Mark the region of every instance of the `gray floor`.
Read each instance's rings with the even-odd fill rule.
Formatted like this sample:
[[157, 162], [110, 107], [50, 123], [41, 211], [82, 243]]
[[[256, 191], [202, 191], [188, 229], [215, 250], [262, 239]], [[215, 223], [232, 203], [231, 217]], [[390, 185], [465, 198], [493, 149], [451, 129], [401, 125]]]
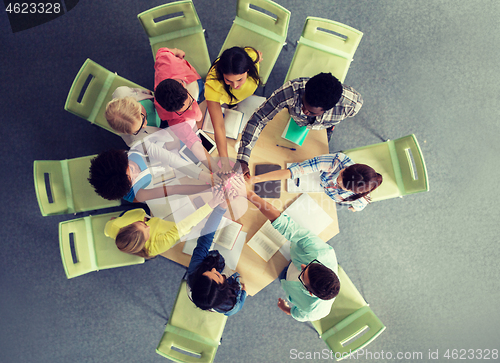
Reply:
[[[415, 362], [430, 361], [429, 353], [438, 350], [439, 361], [449, 361], [443, 356], [448, 349], [500, 349], [498, 222], [499, 149], [498, 138], [500, 79], [498, 72], [500, 2], [492, 0], [375, 1], [321, 0], [307, 1], [277, 0], [293, 13], [288, 38], [293, 43], [299, 38], [306, 16], [319, 16], [339, 21], [365, 32], [345, 82], [363, 95], [365, 103], [359, 114], [337, 127], [330, 145], [331, 152], [378, 142], [376, 133], [391, 139], [415, 133], [427, 164], [431, 190], [427, 193], [372, 204], [361, 213], [339, 210], [340, 234], [328, 242], [335, 248], [339, 261], [388, 329], [368, 347], [373, 359], [390, 352], [395, 361]], [[0, 15], [1, 53], [1, 117], [2, 220], [0, 353], [0, 362], [164, 362], [155, 351], [185, 269], [161, 257], [143, 265], [104, 271], [69, 280], [64, 275], [58, 248], [58, 223], [73, 216], [41, 217], [32, 182], [32, 162], [37, 159], [63, 159], [93, 154], [112, 147], [125, 147], [119, 138], [63, 110], [66, 95], [79, 68], [87, 57], [144, 87], [153, 87], [153, 60], [148, 41], [135, 15], [162, 3], [158, 0], [108, 2], [83, 0], [67, 14], [48, 23], [13, 34], [6, 15]], [[275, 303], [283, 295], [276, 281], [254, 297], [249, 298], [243, 310], [228, 320], [216, 362], [273, 362], [300, 361], [298, 352], [322, 353], [326, 346], [309, 327], [282, 314]], [[216, 56], [235, 16], [235, 0], [195, 0], [195, 5], [209, 37], [207, 41], [212, 59]], [[282, 52], [265, 91], [267, 96], [282, 83], [293, 54], [293, 47]], [[406, 353], [406, 359], [395, 359], [397, 352]]]

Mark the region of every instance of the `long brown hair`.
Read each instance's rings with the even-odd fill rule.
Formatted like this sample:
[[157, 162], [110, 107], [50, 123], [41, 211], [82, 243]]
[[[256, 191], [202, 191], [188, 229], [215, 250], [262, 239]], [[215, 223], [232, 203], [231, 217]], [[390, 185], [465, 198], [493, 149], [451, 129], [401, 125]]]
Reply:
[[115, 239], [115, 243], [120, 251], [145, 258], [150, 258], [145, 249], [146, 237], [145, 239], [144, 233], [135, 226], [135, 222], [129, 225], [121, 228], [118, 233]]
[[[233, 47], [224, 51], [219, 58], [214, 61], [210, 69], [210, 71], [215, 68], [215, 76], [214, 78], [223, 84], [225, 90], [231, 99], [231, 104], [234, 99], [237, 103], [238, 100], [232, 93], [230, 89], [231, 87], [224, 82], [224, 74], [232, 74], [237, 75], [247, 73], [248, 77], [252, 78], [257, 84], [260, 84], [260, 79], [256, 65], [259, 60], [259, 54], [257, 50], [252, 47]], [[257, 56], [255, 61], [249, 56], [245, 49], [248, 48], [253, 50]]]
[[377, 188], [382, 183], [383, 179], [381, 174], [377, 173], [374, 169], [367, 165], [363, 164], [355, 164], [344, 169], [342, 176], [342, 182], [343, 186], [354, 193], [355, 193], [344, 200], [346, 201], [354, 201], [364, 197], [369, 203], [371, 198], [367, 195]]

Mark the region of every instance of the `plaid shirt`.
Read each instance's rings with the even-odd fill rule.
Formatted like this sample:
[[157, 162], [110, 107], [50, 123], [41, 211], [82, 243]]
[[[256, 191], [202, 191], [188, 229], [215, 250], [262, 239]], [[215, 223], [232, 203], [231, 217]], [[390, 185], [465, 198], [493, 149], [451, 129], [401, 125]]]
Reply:
[[306, 116], [302, 110], [303, 103], [302, 101], [305, 90], [306, 83], [311, 78], [305, 77], [295, 79], [287, 82], [273, 93], [255, 112], [249, 120], [242, 134], [241, 142], [237, 158], [248, 163], [251, 152], [260, 134], [268, 122], [274, 118], [277, 113], [286, 108], [295, 121], [300, 126], [305, 126], [310, 129], [318, 130], [332, 127], [340, 123], [343, 119], [356, 115], [363, 103], [361, 95], [352, 88], [347, 86], [343, 86], [343, 92], [341, 98], [333, 108], [325, 112], [319, 116]]
[[342, 153], [335, 153], [331, 154], [321, 155], [299, 163], [293, 163], [289, 168], [292, 179], [300, 178], [300, 176], [309, 174], [315, 172], [320, 172], [320, 183], [327, 195], [337, 203], [349, 205], [353, 207], [356, 211], [360, 211], [364, 209], [368, 203], [367, 199], [363, 197], [353, 201], [345, 201], [345, 199], [354, 194], [353, 192], [344, 190], [339, 187], [337, 183], [337, 177], [342, 170], [354, 164], [354, 162], [346, 155]]

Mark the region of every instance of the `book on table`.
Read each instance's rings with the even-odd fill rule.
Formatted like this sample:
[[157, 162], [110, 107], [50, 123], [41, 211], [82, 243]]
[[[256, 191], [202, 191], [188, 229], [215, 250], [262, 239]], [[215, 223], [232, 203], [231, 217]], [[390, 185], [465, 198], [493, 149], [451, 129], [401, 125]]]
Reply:
[[[333, 220], [316, 201], [307, 194], [304, 193], [287, 208], [285, 212], [291, 219], [302, 227], [309, 230], [314, 234], [318, 235], [331, 224]], [[267, 262], [287, 241], [285, 237], [273, 227], [269, 219], [250, 240], [247, 244], [252, 249], [262, 258]]]
[[[240, 127], [242, 123], [243, 113], [239, 111], [225, 108], [222, 108], [226, 133], [226, 136], [233, 139], [237, 139], [240, 131]], [[214, 130], [210, 114], [207, 108], [203, 125], [202, 130], [209, 133], [214, 133]]]
[[287, 241], [285, 237], [274, 228], [268, 219], [261, 228], [257, 232], [249, 241], [247, 245], [251, 248], [262, 258], [267, 262]]
[[281, 136], [283, 138], [299, 146], [302, 146], [309, 131], [306, 127], [300, 126], [299, 127], [293, 119], [294, 118], [290, 118]]
[[214, 243], [223, 247], [230, 250], [233, 248], [243, 226], [240, 224], [227, 218], [223, 217], [218, 229], [215, 233], [214, 238]]
[[[297, 193], [324, 192], [323, 188], [320, 183], [321, 182], [320, 175], [320, 171], [300, 176], [299, 178], [291, 179], [287, 179], [287, 192], [292, 193]], [[293, 164], [291, 163], [287, 163], [287, 169]]]

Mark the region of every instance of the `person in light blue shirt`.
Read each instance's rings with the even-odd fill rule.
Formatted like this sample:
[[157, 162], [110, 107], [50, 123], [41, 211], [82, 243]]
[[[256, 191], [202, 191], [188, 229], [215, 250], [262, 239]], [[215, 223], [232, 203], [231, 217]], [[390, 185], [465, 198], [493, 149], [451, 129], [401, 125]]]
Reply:
[[274, 206], [258, 196], [248, 186], [247, 199], [254, 205], [272, 222], [272, 226], [291, 242], [290, 252], [291, 256], [291, 262], [280, 275], [281, 285], [291, 305], [281, 298], [278, 301], [278, 306], [283, 312], [299, 321], [312, 321], [320, 319], [329, 314], [333, 303], [340, 289], [340, 282], [337, 275], [338, 271], [337, 259], [334, 249], [310, 231], [302, 227], [288, 216], [285, 212], [281, 213]]

